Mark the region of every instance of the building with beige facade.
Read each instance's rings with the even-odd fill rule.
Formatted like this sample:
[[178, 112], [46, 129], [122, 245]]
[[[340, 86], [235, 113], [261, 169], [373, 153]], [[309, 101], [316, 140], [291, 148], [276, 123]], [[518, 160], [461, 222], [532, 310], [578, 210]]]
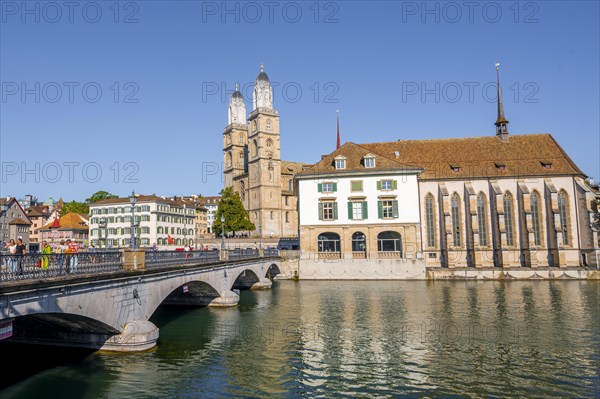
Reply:
[[280, 155], [280, 147], [281, 143], [279, 115], [273, 104], [273, 91], [268, 77], [261, 65], [261, 71], [257, 77], [254, 85], [252, 111], [247, 116], [245, 102], [237, 86], [230, 99], [228, 114], [228, 124], [223, 133], [224, 177], [225, 188], [231, 186], [238, 192], [250, 219], [257, 228], [250, 234], [254, 237], [297, 237], [298, 231], [297, 195], [294, 185], [294, 175], [302, 171], [304, 164], [296, 162], [282, 161]]
[[[358, 144], [347, 143], [298, 175], [301, 248], [301, 273], [310, 270], [314, 278], [336, 278], [332, 271], [347, 279], [354, 261], [368, 268], [352, 271], [357, 278], [390, 257], [409, 262], [416, 267], [468, 268], [598, 267], [600, 251], [598, 240], [598, 189], [577, 166], [550, 134], [510, 135], [498, 83], [498, 114], [495, 136], [428, 140], [400, 140], [392, 142]], [[342, 259], [336, 265], [327, 259]], [[395, 240], [393, 252], [388, 241]]]

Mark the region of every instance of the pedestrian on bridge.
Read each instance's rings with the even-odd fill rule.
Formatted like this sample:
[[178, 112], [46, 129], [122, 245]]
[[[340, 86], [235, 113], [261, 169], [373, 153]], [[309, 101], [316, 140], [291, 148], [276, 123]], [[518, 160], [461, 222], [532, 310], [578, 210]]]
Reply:
[[6, 258], [7, 272], [15, 272], [16, 270], [16, 264], [14, 256], [15, 256], [16, 248], [16, 244], [14, 240], [15, 239], [10, 239], [8, 243], [6, 245], [5, 243], [6, 254]]
[[23, 256], [25, 255], [26, 251], [26, 247], [23, 243], [22, 239], [18, 237], [17, 242], [15, 249], [15, 257], [16, 257], [18, 273], [23, 275]]
[[52, 253], [52, 248], [48, 245], [46, 241], [42, 241], [42, 253], [41, 266], [42, 270], [48, 270], [49, 268], [49, 258], [47, 255]]
[[57, 249], [58, 255], [57, 261], [58, 263], [58, 274], [62, 274], [63, 270], [63, 266], [65, 261], [65, 254], [67, 250], [67, 248], [66, 244], [64, 240], [61, 240]]

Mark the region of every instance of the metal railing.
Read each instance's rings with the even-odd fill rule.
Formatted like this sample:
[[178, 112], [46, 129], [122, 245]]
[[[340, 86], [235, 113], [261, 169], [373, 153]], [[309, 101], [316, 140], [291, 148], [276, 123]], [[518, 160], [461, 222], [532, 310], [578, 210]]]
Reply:
[[244, 259], [257, 258], [260, 256], [259, 251], [258, 249], [246, 248], [248, 249], [237, 249], [229, 250], [228, 253], [228, 259], [231, 260], [240, 260]]
[[[279, 256], [280, 252], [281, 251], [276, 248], [268, 248], [263, 250], [265, 251], [263, 252], [265, 257], [271, 256], [271, 257], [275, 256]], [[296, 252], [299, 254], [299, 251], [295, 250], [285, 250], [289, 253]]]
[[38, 253], [34, 254], [16, 255], [0, 255], [0, 282], [26, 280], [65, 275], [97, 274], [97, 273], [117, 271], [121, 269], [122, 261], [120, 252], [111, 251], [109, 252], [101, 252], [83, 252], [72, 254], [42, 254]]
[[218, 250], [211, 250], [207, 251], [145, 251], [145, 264], [147, 269], [155, 269], [168, 266], [189, 265], [204, 263], [218, 262], [220, 259], [220, 255]]

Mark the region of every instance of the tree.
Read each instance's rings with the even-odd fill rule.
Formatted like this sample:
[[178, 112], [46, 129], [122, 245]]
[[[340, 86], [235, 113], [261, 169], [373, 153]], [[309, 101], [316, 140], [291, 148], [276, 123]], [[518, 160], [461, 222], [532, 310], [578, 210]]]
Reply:
[[238, 193], [234, 192], [233, 187], [228, 187], [221, 191], [222, 196], [217, 208], [215, 215], [215, 219], [213, 223], [213, 231], [218, 235], [220, 235], [222, 230], [221, 223], [221, 215], [223, 215], [225, 220], [224, 227], [225, 233], [230, 232], [235, 233], [238, 231], [252, 231], [256, 229], [255, 225], [249, 220], [248, 215], [245, 209]]
[[85, 200], [86, 205], [87, 204], [91, 204], [97, 202], [101, 200], [113, 198], [118, 198], [118, 196], [111, 194], [106, 191], [98, 191]]
[[89, 212], [89, 206], [85, 203], [83, 203], [75, 201], [70, 201], [72, 202], [65, 203], [60, 212], [60, 216], [63, 216], [68, 213], [75, 212], [73, 213], [86, 214], [86, 216]]

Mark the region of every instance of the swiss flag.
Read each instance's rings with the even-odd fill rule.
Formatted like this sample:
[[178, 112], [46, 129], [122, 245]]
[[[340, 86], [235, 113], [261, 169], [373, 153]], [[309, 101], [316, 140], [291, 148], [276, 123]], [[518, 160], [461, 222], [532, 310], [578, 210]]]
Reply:
[[168, 244], [170, 245], [174, 245], [174, 240], [169, 234], [168, 236]]

